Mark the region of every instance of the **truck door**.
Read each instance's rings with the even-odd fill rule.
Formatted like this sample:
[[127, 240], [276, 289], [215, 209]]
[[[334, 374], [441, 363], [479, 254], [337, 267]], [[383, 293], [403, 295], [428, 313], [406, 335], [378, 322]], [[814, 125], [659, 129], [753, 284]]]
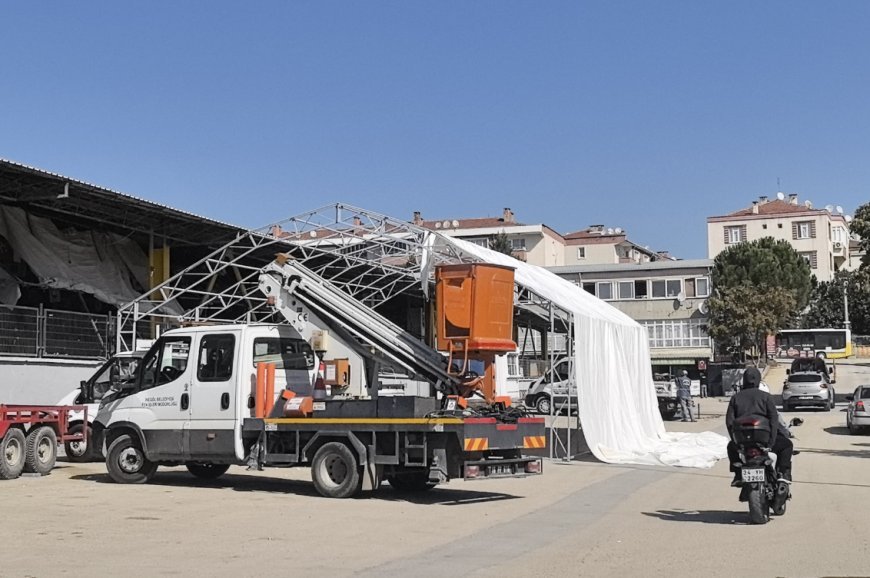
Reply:
[[196, 369], [194, 373], [190, 396], [189, 456], [191, 460], [212, 461], [234, 461], [236, 453], [235, 447], [236, 405], [236, 376], [239, 371], [238, 356], [239, 339], [235, 333], [223, 332], [201, 334], [196, 356]]
[[137, 390], [121, 402], [121, 406], [129, 408], [128, 419], [139, 427], [145, 436], [148, 458], [154, 460], [178, 460], [184, 458], [186, 429], [190, 412], [190, 398], [189, 391], [192, 371], [189, 363], [191, 338], [187, 336], [164, 336], [143, 359]]

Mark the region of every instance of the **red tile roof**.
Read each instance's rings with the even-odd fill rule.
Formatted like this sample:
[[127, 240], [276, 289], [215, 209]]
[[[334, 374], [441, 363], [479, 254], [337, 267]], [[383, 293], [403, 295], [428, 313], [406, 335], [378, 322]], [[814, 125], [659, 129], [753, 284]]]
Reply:
[[[485, 218], [457, 219], [458, 226], [454, 225], [454, 219], [430, 220], [424, 220], [421, 224], [422, 227], [433, 230], [456, 229], [466, 229], [496, 227], [517, 226], [523, 226], [522, 223], [506, 221], [500, 217], [489, 217]], [[449, 222], [449, 226], [443, 226], [445, 221]]]
[[[758, 215], [775, 215], [801, 213], [818, 213], [823, 211], [823, 209], [817, 209], [807, 208], [803, 203], [793, 204], [788, 201], [776, 199], [768, 202], [758, 204]], [[755, 214], [752, 205], [749, 207], [724, 216], [731, 217], [751, 216]]]

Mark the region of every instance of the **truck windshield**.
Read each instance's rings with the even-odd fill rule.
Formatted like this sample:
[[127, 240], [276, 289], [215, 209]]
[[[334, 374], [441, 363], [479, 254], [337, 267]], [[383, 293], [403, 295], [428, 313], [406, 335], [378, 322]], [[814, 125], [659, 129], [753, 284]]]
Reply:
[[254, 365], [261, 362], [276, 363], [276, 369], [305, 370], [313, 369], [315, 361], [314, 352], [306, 341], [299, 339], [279, 337], [261, 337], [254, 340], [254, 353], [253, 357]]

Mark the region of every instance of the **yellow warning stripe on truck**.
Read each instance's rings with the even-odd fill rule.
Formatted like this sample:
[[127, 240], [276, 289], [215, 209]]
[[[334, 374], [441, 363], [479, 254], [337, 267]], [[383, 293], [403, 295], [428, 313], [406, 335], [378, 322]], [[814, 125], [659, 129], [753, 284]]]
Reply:
[[384, 424], [407, 425], [459, 425], [464, 423], [462, 419], [454, 418], [267, 418], [263, 422], [273, 424]]
[[523, 441], [523, 448], [529, 449], [533, 449], [544, 448], [546, 445], [546, 436], [524, 436]]
[[489, 443], [489, 439], [484, 437], [485, 438], [464, 438], [464, 451], [484, 451], [488, 449]]

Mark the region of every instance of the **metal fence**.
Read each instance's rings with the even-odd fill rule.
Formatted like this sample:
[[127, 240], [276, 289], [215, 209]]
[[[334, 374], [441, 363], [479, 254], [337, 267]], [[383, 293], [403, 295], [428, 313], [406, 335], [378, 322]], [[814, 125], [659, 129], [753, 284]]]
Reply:
[[114, 321], [111, 315], [98, 315], [50, 309], [25, 307], [4, 308], [0, 306], [0, 356], [10, 356], [93, 359], [108, 357], [114, 346]]

